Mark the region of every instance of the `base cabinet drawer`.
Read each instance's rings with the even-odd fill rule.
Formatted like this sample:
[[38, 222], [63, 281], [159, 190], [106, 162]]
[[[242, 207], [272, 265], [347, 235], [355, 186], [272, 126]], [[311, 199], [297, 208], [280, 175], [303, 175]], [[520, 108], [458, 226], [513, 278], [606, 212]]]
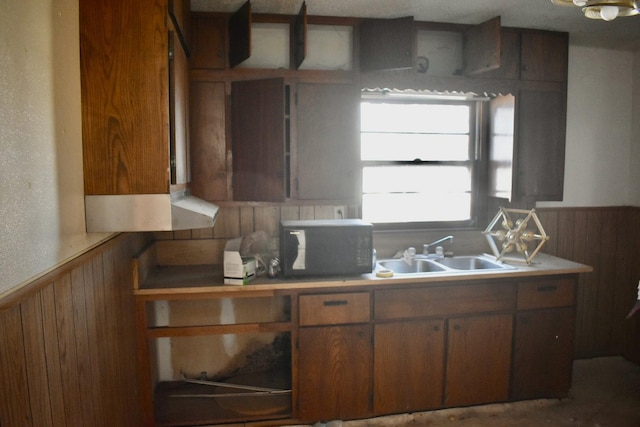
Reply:
[[354, 293], [340, 293], [309, 295], [303, 295], [299, 297], [299, 326], [328, 325], [369, 322], [370, 318], [370, 292], [356, 292]]
[[462, 314], [513, 310], [515, 303], [515, 289], [512, 283], [505, 282], [501, 283], [487, 283], [472, 285], [445, 284], [431, 287], [380, 290], [375, 292], [375, 300], [374, 319], [380, 320], [455, 315]]
[[517, 310], [523, 310], [572, 306], [574, 302], [575, 288], [576, 279], [572, 278], [564, 278], [560, 279], [550, 279], [536, 280], [519, 283], [517, 287]]

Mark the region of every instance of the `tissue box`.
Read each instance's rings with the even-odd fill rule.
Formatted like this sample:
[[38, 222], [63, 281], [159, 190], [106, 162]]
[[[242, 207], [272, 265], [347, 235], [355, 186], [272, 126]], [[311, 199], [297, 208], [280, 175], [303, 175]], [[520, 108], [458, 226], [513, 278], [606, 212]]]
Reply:
[[248, 283], [255, 278], [256, 272], [256, 262], [255, 258], [242, 258], [239, 251], [242, 240], [242, 238], [229, 240], [225, 246], [223, 262], [224, 272], [224, 284], [239, 285], [243, 285]]

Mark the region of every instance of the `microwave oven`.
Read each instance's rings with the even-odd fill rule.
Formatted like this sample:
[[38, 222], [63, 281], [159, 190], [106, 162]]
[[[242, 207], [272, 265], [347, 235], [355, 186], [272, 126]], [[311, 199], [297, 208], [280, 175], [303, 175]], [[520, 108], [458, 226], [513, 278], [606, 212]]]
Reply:
[[282, 277], [311, 276], [354, 275], [372, 272], [372, 237], [373, 225], [358, 219], [337, 219], [335, 220], [313, 220], [281, 221], [280, 228], [280, 260]]

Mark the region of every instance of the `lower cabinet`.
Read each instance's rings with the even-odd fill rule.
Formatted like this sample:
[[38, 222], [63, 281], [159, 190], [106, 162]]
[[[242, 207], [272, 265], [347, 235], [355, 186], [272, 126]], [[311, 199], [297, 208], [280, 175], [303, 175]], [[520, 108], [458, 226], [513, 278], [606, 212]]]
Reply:
[[299, 296], [298, 367], [298, 416], [302, 421], [313, 422], [324, 420], [366, 418], [371, 415], [372, 363], [372, 326], [370, 320], [370, 292], [352, 292], [350, 293], [330, 293]]
[[516, 328], [512, 396], [513, 400], [530, 399], [544, 397], [566, 397], [571, 384], [573, 353], [574, 312], [572, 308], [562, 308], [564, 309], [544, 310], [535, 312], [519, 313], [516, 320]]
[[326, 326], [303, 328], [299, 330], [298, 373], [299, 418], [303, 421], [313, 422], [323, 420], [364, 418], [370, 416], [372, 358], [371, 325], [366, 324], [343, 326]]
[[373, 376], [374, 388], [373, 403], [375, 415], [410, 412], [441, 407], [444, 376], [445, 329], [443, 320], [436, 320], [413, 320], [379, 324], [374, 326], [374, 369]]
[[547, 397], [566, 397], [571, 385], [574, 344], [575, 312], [574, 307], [576, 278], [559, 278], [554, 280], [545, 279], [528, 281], [518, 284], [518, 312], [516, 318], [514, 346], [514, 367], [512, 375], [512, 400]]
[[300, 295], [297, 360], [298, 384], [298, 419], [303, 422], [356, 419], [382, 415], [537, 398], [564, 397], [570, 389], [572, 372], [576, 274], [541, 278], [526, 278], [386, 287], [363, 292]]
[[511, 353], [513, 322], [513, 314], [498, 314], [449, 319], [448, 324], [445, 395], [444, 406], [449, 407], [470, 405], [504, 401], [509, 398], [509, 384], [511, 361]]

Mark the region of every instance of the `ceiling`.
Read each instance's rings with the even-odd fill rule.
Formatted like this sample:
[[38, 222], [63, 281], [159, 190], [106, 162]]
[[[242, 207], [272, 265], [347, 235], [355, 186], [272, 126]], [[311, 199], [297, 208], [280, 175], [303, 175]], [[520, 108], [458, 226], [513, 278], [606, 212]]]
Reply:
[[[496, 16], [501, 16], [501, 26], [529, 28], [570, 32], [570, 44], [611, 49], [635, 51], [640, 50], [640, 15], [620, 18], [610, 22], [586, 18], [577, 6], [559, 6], [552, 4], [550, 0], [359, 0], [306, 0], [308, 15], [375, 18], [390, 18], [408, 16], [413, 16], [415, 20], [467, 24], [477, 24]], [[252, 13], [297, 14], [304, 0], [251, 0]], [[199, 11], [234, 12], [247, 0], [191, 0], [191, 10]]]

